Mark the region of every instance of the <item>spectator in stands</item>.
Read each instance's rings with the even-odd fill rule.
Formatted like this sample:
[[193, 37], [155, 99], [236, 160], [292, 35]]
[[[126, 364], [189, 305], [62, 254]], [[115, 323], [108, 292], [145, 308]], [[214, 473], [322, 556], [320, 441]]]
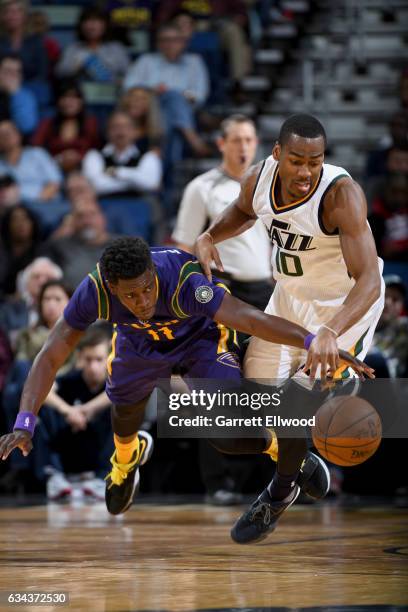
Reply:
[[[209, 104], [223, 103], [225, 100], [225, 95], [229, 85], [227, 77], [227, 73], [223, 59], [223, 53], [219, 36], [216, 31], [200, 30], [197, 27], [197, 22], [188, 10], [181, 10], [173, 17], [171, 23], [176, 25], [185, 41], [186, 48], [186, 52], [200, 55], [205, 62], [209, 74], [210, 84], [210, 95], [208, 101]], [[200, 113], [200, 118], [202, 121], [202, 116]]]
[[12, 342], [15, 337], [15, 332], [20, 329], [36, 324], [38, 320], [38, 303], [40, 291], [42, 287], [47, 281], [61, 279], [62, 277], [62, 270], [48, 258], [44, 257], [38, 257], [22, 271], [19, 274], [17, 278], [17, 292], [16, 296], [0, 305], [0, 325], [9, 335]]
[[74, 81], [66, 81], [59, 84], [56, 100], [56, 116], [44, 118], [38, 127], [32, 139], [32, 145], [45, 148], [59, 164], [64, 173], [68, 173], [79, 168], [83, 157], [88, 150], [99, 147], [99, 137], [98, 124], [96, 118], [86, 112], [84, 100], [80, 87]]
[[125, 90], [135, 86], [150, 88], [160, 95], [168, 91], [176, 91], [181, 93], [185, 99], [194, 104], [203, 104], [208, 96], [208, 75], [204, 64], [199, 56], [185, 53], [185, 40], [180, 31], [175, 25], [165, 25], [158, 31], [157, 46], [158, 52], [144, 54], [129, 68], [124, 81]]
[[9, 295], [13, 295], [16, 290], [16, 280], [17, 274], [33, 261], [38, 251], [41, 240], [41, 234], [40, 225], [36, 215], [25, 206], [20, 204], [8, 209], [0, 222], [0, 294]]
[[47, 483], [47, 496], [50, 501], [68, 497], [72, 492], [73, 481], [79, 481], [83, 494], [102, 501], [105, 497], [105, 483], [103, 479], [113, 450], [110, 419], [110, 402], [104, 390], [107, 373], [106, 363], [110, 348], [110, 333], [98, 324], [90, 327], [78, 346], [77, 353], [77, 362], [79, 369], [75, 369], [58, 378], [42, 409], [42, 419], [47, 433], [48, 443], [53, 452], [53, 471]]
[[12, 175], [16, 180], [20, 188], [22, 200], [27, 202], [34, 201], [49, 202], [60, 196], [62, 177], [57, 164], [45, 150], [37, 147], [22, 146], [22, 135], [12, 121], [4, 120], [0, 122], [0, 173]]
[[[71, 295], [71, 291], [60, 281], [55, 280], [45, 283], [40, 289], [38, 306], [39, 310], [39, 318], [37, 323], [20, 331], [16, 339], [16, 355], [3, 395], [3, 406], [7, 422], [9, 426], [14, 420], [17, 413], [23, 386], [33, 361], [41, 349], [55, 323], [62, 315], [64, 309]], [[43, 477], [42, 473], [45, 460], [41, 444], [32, 457], [26, 458], [19, 456], [14, 456], [10, 462], [12, 471], [18, 474], [19, 470], [31, 470], [39, 480]], [[60, 375], [71, 368], [74, 362], [74, 357], [70, 356], [59, 371]]]
[[[373, 201], [372, 212], [369, 219], [378, 251], [380, 256], [386, 259], [401, 261], [408, 261], [408, 167], [406, 173], [390, 173], [384, 181], [382, 189]], [[407, 153], [407, 162], [408, 160], [408, 150]]]
[[58, 41], [53, 37], [49, 35], [50, 26], [48, 17], [42, 10], [31, 10], [28, 19], [28, 31], [32, 34], [40, 36], [48, 58], [48, 76], [51, 80], [53, 77], [55, 66], [59, 59], [61, 54], [61, 49]]
[[58, 320], [62, 315], [63, 311], [73, 292], [60, 280], [50, 280], [41, 286], [38, 298], [38, 320], [36, 324], [21, 330], [16, 341], [16, 361], [27, 361], [31, 364], [41, 349], [50, 331]]
[[52, 239], [44, 245], [42, 252], [62, 268], [65, 282], [72, 287], [76, 287], [87, 274], [94, 268], [104, 249], [112, 238], [106, 230], [106, 219], [96, 200], [88, 197], [76, 201], [72, 214], [72, 221], [73, 231], [72, 235], [57, 239]]
[[188, 10], [181, 10], [172, 16], [171, 23], [177, 27], [181, 35], [185, 40], [186, 50], [191, 51], [191, 45], [197, 32], [196, 25], [196, 21], [192, 15]]
[[13, 121], [22, 134], [29, 134], [36, 128], [39, 118], [37, 101], [33, 93], [22, 84], [22, 63], [20, 58], [16, 55], [9, 54], [0, 57], [0, 121], [7, 119]]
[[170, 20], [180, 11], [188, 11], [197, 22], [198, 29], [216, 30], [219, 34], [223, 46], [227, 54], [231, 79], [238, 81], [251, 72], [251, 54], [246, 33], [248, 22], [247, 8], [242, 0], [209, 0], [204, 3], [187, 3], [182, 0], [161, 0], [157, 13], [156, 21], [160, 25]]
[[65, 192], [67, 197], [73, 206], [77, 200], [87, 196], [91, 198], [95, 198], [95, 191], [89, 181], [82, 172], [73, 172], [68, 175], [65, 184]]
[[[181, 133], [194, 152], [199, 155], [208, 155], [208, 149], [196, 130], [194, 115], [196, 109], [205, 103], [209, 92], [209, 81], [207, 68], [200, 56], [184, 52], [186, 41], [176, 26], [168, 25], [162, 27], [158, 32], [157, 42], [158, 52], [142, 54], [129, 69], [124, 80], [124, 90], [137, 86], [151, 89], [157, 94], [164, 120], [167, 138], [170, 142], [174, 135], [174, 131]], [[173, 151], [172, 161], [177, 161], [183, 155], [178, 151]]]
[[408, 317], [404, 315], [406, 294], [406, 288], [401, 278], [396, 275], [389, 275], [384, 277], [386, 287], [385, 294], [385, 305], [375, 333], [372, 345], [372, 349], [377, 349], [386, 357], [390, 373], [392, 377], [401, 377], [403, 378], [408, 376]]
[[389, 134], [382, 143], [379, 148], [369, 153], [367, 159], [365, 173], [366, 180], [376, 179], [387, 172], [387, 162], [390, 152], [394, 148], [403, 150], [408, 148], [408, 109], [396, 112], [392, 117], [389, 124]]
[[152, 147], [160, 147], [163, 137], [163, 120], [161, 114], [160, 108], [156, 94], [151, 90], [146, 89], [142, 87], [133, 87], [124, 93], [119, 102], [119, 109], [127, 113], [133, 120], [136, 130], [136, 138], [135, 143], [141, 152], [143, 153]]
[[47, 83], [48, 69], [47, 55], [40, 36], [28, 33], [27, 28], [27, 3], [23, 0], [1, 0], [0, 5], [1, 32], [0, 37], [0, 55], [15, 53], [20, 57], [23, 65], [23, 84], [31, 88], [40, 104], [47, 104], [49, 99], [49, 91]]
[[[50, 280], [40, 286], [38, 298], [38, 320], [33, 324], [19, 330], [13, 343], [15, 348], [15, 357], [10, 376], [4, 394], [4, 407], [8, 422], [11, 423], [17, 412], [23, 385], [32, 363], [46, 340], [50, 331], [62, 313], [69, 300], [71, 293], [60, 280]], [[72, 356], [67, 363], [72, 363]]]
[[0, 219], [9, 207], [13, 206], [20, 202], [20, 190], [15, 180], [12, 175], [8, 174], [0, 174]]
[[162, 169], [160, 157], [155, 149], [141, 151], [135, 143], [138, 133], [132, 118], [125, 111], [117, 110], [109, 117], [107, 129], [107, 145], [100, 151], [95, 150], [88, 152], [83, 161], [83, 172], [95, 190], [98, 195], [117, 195], [124, 194], [133, 196], [148, 191], [157, 191], [161, 185]]
[[87, 80], [99, 82], [119, 83], [129, 66], [129, 59], [126, 49], [121, 43], [109, 40], [109, 20], [106, 14], [96, 7], [85, 7], [80, 14], [77, 26], [77, 42], [72, 43], [65, 48], [61, 58], [56, 67], [56, 75], [60, 77], [79, 77]]
[[[127, 233], [134, 234], [140, 234], [139, 214], [135, 215], [135, 202], [137, 202], [137, 213], [140, 213], [140, 206], [141, 200], [133, 197], [129, 200], [126, 198], [106, 198], [99, 202], [102, 209], [106, 216], [108, 227], [108, 232], [115, 234]], [[96, 202], [96, 194], [94, 189], [85, 175], [79, 172], [71, 172], [67, 178], [65, 186], [65, 192], [71, 206], [70, 213], [66, 214], [59, 226], [52, 233], [50, 238], [54, 239], [71, 236], [75, 233], [72, 211], [76, 208], [76, 204], [87, 200], [92, 202]], [[130, 217], [127, 216], [129, 212]]]
[[59, 224], [52, 232], [49, 237], [49, 239], [54, 239], [71, 236], [74, 234], [74, 227], [72, 211], [74, 210], [77, 202], [86, 199], [95, 200], [96, 196], [95, 192], [88, 180], [81, 172], [75, 171], [69, 173], [65, 182], [65, 196], [69, 202], [70, 206], [68, 211], [62, 218]]

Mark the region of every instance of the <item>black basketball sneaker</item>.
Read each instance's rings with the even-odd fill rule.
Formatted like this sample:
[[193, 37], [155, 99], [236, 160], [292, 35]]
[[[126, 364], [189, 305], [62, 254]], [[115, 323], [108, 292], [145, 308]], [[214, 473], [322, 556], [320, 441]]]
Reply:
[[231, 530], [231, 538], [237, 543], [242, 544], [246, 544], [259, 542], [266, 538], [276, 527], [278, 521], [283, 512], [295, 502], [300, 492], [299, 486], [295, 484], [291, 493], [284, 501], [273, 501], [270, 496], [268, 489], [265, 489], [246, 512], [240, 517]]
[[248, 510], [242, 514], [231, 530], [231, 536], [234, 541], [241, 544], [253, 543], [261, 541], [274, 531], [278, 521], [283, 512], [293, 504], [301, 491], [318, 500], [326, 495], [330, 486], [330, 476], [328, 468], [322, 459], [308, 450], [292, 492], [284, 501], [274, 501], [266, 488]]
[[116, 449], [110, 460], [112, 466], [112, 470], [106, 477], [105, 501], [108, 510], [111, 514], [116, 515], [123, 513], [129, 508], [132, 503], [135, 494], [138, 490], [140, 485], [140, 479], [139, 466], [144, 465], [150, 458], [152, 454], [154, 445], [152, 436], [147, 432], [142, 430], [138, 432], [139, 444], [139, 448], [133, 455], [131, 461], [127, 464], [121, 464], [116, 461]]
[[299, 486], [302, 492], [315, 499], [321, 499], [328, 493], [330, 486], [330, 473], [324, 461], [317, 455], [310, 451], [308, 451], [302, 465], [296, 482]]

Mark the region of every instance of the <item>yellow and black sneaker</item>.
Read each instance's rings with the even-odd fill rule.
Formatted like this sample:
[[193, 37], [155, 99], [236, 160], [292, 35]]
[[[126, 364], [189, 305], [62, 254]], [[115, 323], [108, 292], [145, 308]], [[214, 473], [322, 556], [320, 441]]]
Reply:
[[138, 432], [139, 444], [139, 448], [133, 455], [131, 461], [127, 464], [121, 464], [116, 461], [116, 449], [110, 460], [113, 466], [111, 472], [106, 476], [105, 503], [110, 514], [117, 515], [123, 513], [129, 508], [132, 503], [135, 494], [138, 490], [140, 485], [140, 479], [139, 466], [144, 465], [150, 458], [152, 454], [154, 445], [152, 436], [147, 432], [142, 430]]

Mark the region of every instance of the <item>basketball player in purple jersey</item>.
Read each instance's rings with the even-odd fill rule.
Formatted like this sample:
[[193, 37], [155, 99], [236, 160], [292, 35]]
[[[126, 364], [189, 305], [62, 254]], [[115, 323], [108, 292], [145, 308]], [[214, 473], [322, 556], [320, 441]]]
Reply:
[[[182, 364], [190, 378], [226, 379], [240, 381], [241, 375], [235, 329], [276, 342], [303, 348], [312, 340], [307, 330], [284, 319], [271, 316], [231, 296], [218, 279], [207, 280], [198, 262], [189, 254], [177, 249], [151, 248], [140, 238], [119, 238], [106, 248], [98, 265], [79, 285], [32, 367], [23, 391], [20, 408], [13, 432], [0, 438], [0, 455], [4, 460], [16, 446], [26, 455], [30, 452], [36, 417], [47, 396], [59, 368], [73, 350], [89, 325], [99, 318], [113, 322], [112, 352], [108, 360], [108, 379], [106, 391], [111, 401], [115, 451], [111, 459], [112, 469], [107, 478], [106, 503], [109, 512], [116, 515], [125, 512], [131, 504], [139, 482], [139, 469], [151, 456], [153, 443], [150, 434], [139, 430], [144, 416], [145, 405], [158, 380], [170, 378], [173, 366]], [[225, 452], [249, 453], [263, 452], [270, 444], [270, 439], [213, 441], [217, 448]], [[307, 456], [303, 471], [299, 476], [299, 484], [304, 491], [318, 496], [323, 475], [320, 467], [309, 473]], [[343, 351], [331, 366], [336, 367], [343, 360], [358, 372], [372, 375], [369, 368]], [[321, 356], [315, 350], [312, 360], [314, 366], [321, 362]]]

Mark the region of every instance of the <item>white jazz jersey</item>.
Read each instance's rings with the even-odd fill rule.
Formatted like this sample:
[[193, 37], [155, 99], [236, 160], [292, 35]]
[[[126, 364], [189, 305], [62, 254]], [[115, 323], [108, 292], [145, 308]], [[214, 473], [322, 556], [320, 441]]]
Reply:
[[319, 180], [309, 194], [290, 205], [278, 207], [276, 202], [275, 193], [278, 174], [278, 162], [271, 156], [264, 161], [254, 193], [253, 206], [255, 212], [265, 225], [273, 245], [272, 258], [273, 276], [285, 292], [298, 300], [305, 301], [313, 301], [318, 305], [325, 306], [341, 304], [354, 285], [354, 280], [349, 276], [341, 249], [339, 236], [337, 232], [330, 234], [324, 227], [322, 218], [324, 197], [329, 189], [340, 177], [351, 177], [343, 168], [324, 163]]
[[[283, 317], [306, 328], [313, 333], [335, 316], [354, 284], [354, 280], [349, 277], [342, 253], [338, 233], [330, 234], [324, 228], [321, 217], [323, 200], [328, 189], [341, 177], [350, 175], [342, 168], [324, 163], [320, 178], [311, 193], [287, 207], [277, 208], [274, 193], [277, 177], [277, 162], [271, 156], [265, 162], [254, 195], [254, 211], [265, 223], [273, 245], [273, 271], [277, 284], [265, 311], [269, 314]], [[305, 362], [306, 351], [289, 346], [273, 344], [252, 336], [244, 361], [244, 374], [247, 378], [266, 379], [277, 381], [293, 376]], [[382, 282], [381, 294], [376, 302], [370, 306], [362, 318], [338, 338], [338, 346], [363, 359], [367, 352], [384, 305], [384, 283]], [[354, 374], [344, 366], [335, 376], [345, 378]], [[381, 273], [383, 262], [379, 258], [379, 268]]]

